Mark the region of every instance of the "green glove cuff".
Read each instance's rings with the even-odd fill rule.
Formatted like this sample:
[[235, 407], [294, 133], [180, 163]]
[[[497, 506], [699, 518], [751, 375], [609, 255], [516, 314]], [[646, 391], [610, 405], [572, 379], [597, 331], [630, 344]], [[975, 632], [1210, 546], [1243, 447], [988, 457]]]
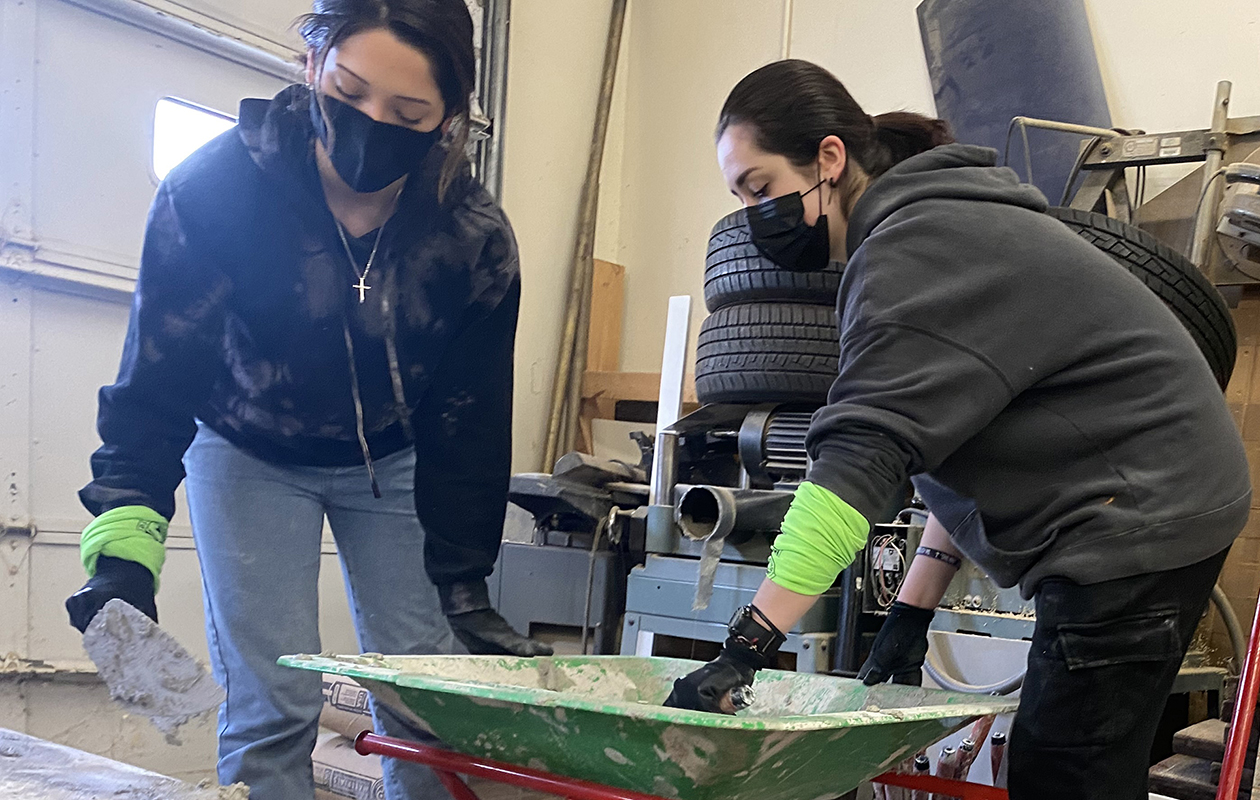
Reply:
[[132, 505], [112, 509], [100, 515], [83, 530], [80, 546], [82, 563], [89, 577], [95, 576], [97, 558], [102, 555], [135, 562], [147, 567], [153, 574], [156, 593], [160, 574], [165, 558], [165, 544], [169, 522], [162, 516], [146, 506]]
[[781, 533], [774, 541], [767, 571], [767, 578], [784, 589], [810, 596], [819, 595], [831, 587], [839, 573], [850, 564], [867, 542], [870, 526], [867, 520], [851, 506], [832, 492], [814, 483], [806, 482], [799, 486], [781, 527]]

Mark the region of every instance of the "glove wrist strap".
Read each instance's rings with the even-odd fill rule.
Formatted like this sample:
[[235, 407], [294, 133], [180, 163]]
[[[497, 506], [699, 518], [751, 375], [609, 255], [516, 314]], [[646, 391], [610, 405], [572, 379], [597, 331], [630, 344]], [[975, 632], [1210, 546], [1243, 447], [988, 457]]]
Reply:
[[729, 623], [728, 632], [734, 641], [768, 660], [774, 656], [786, 639], [786, 635], [777, 628], [761, 610], [750, 604], [737, 610]]

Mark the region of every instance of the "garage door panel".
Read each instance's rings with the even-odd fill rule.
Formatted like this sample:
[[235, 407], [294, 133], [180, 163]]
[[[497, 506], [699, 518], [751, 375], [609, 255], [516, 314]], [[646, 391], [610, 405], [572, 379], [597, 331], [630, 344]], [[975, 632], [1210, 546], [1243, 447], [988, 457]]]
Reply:
[[33, 211], [36, 239], [46, 244], [63, 244], [93, 252], [114, 254], [132, 263], [138, 259], [146, 213], [155, 189], [151, 173], [153, 112], [159, 98], [173, 96], [234, 115], [241, 97], [272, 95], [284, 85], [282, 81], [145, 30], [54, 0], [43, 0], [39, 5], [36, 78], [34, 194]]
[[121, 298], [113, 302], [39, 290], [32, 295], [31, 438], [32, 457], [31, 512], [38, 525], [43, 529], [73, 527], [75, 523], [86, 524], [90, 519], [75, 494], [91, 477], [88, 457], [100, 444], [95, 429], [98, 388], [115, 380], [128, 314], [128, 304]]

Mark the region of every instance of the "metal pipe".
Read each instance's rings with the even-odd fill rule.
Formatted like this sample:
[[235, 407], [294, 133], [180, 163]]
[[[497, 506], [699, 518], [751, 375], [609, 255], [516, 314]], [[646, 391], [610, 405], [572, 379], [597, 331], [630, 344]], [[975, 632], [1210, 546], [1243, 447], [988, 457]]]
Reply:
[[676, 469], [678, 434], [667, 431], [657, 432], [649, 489], [649, 505], [673, 505], [674, 489], [677, 480]]
[[1012, 118], [1012, 124], [1049, 130], [1078, 134], [1084, 136], [1095, 136], [1107, 138], [1114, 138], [1122, 136], [1118, 131], [1070, 123], [1019, 116]]
[[1246, 656], [1247, 642], [1239, 619], [1230, 602], [1219, 584], [1215, 584], [1211, 594], [1211, 600], [1215, 604], [1225, 626], [1230, 641], [1236, 667], [1240, 669]]
[[719, 537], [733, 544], [745, 543], [756, 534], [777, 532], [795, 495], [791, 492], [775, 490], [735, 489], [719, 486], [700, 485], [696, 486], [678, 486], [675, 520], [684, 534], [694, 540], [703, 541]]
[[506, 105], [510, 7], [510, 0], [486, 0], [484, 7], [482, 53], [482, 77], [480, 91], [483, 112], [490, 118], [492, 126], [491, 137], [483, 143], [479, 156], [477, 177], [496, 201], [502, 202], [503, 162], [505, 129], [504, 118]]
[[[604, 58], [603, 69], [586, 174], [580, 197], [578, 226], [570, 272], [570, 288], [566, 306], [566, 314], [553, 386], [552, 398], [542, 470], [547, 471], [554, 464], [561, 441], [563, 416], [572, 381], [581, 382], [585, 365], [574, 363], [579, 350], [578, 337], [585, 334], [579, 330], [579, 322], [589, 289], [598, 205], [599, 174], [601, 169], [627, 0], [613, 0]], [[571, 411], [576, 420], [578, 408]]]
[[614, 788], [578, 779], [565, 777], [533, 769], [466, 755], [365, 731], [355, 738], [355, 750], [362, 755], [381, 755], [428, 766], [436, 771], [462, 774], [524, 789], [576, 800], [661, 800], [656, 797], [628, 790]]
[[1202, 270], [1206, 267], [1208, 247], [1217, 223], [1216, 210], [1220, 200], [1221, 186], [1212, 184], [1222, 164], [1226, 142], [1226, 128], [1228, 120], [1228, 108], [1232, 86], [1231, 81], [1220, 81], [1217, 86], [1213, 109], [1211, 127], [1205, 144], [1205, 159], [1201, 206], [1195, 218], [1189, 257], [1190, 261]]
[[[563, 451], [573, 451], [581, 434], [581, 411], [583, 383], [588, 360], [591, 307], [591, 299], [593, 284], [593, 249], [594, 235], [592, 230], [590, 238], [590, 246], [582, 259], [581, 268], [584, 273], [584, 288], [580, 299], [577, 329], [578, 334], [574, 344], [574, 353], [571, 367], [565, 413], [567, 422], [561, 442]], [[593, 442], [587, 442], [589, 446], [593, 449]]]
[[1234, 700], [1234, 707], [1216, 796], [1217, 800], [1233, 800], [1237, 797], [1245, 764], [1257, 697], [1260, 693], [1260, 601], [1258, 601], [1246, 653], [1246, 657], [1242, 663], [1238, 686]]

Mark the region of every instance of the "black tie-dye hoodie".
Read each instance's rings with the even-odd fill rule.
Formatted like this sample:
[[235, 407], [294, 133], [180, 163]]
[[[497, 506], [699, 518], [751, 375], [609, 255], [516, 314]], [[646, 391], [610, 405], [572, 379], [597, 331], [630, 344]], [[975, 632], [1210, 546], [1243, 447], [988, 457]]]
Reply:
[[[457, 179], [440, 204], [436, 197], [436, 172], [446, 152], [436, 147], [421, 174], [408, 179], [396, 212], [385, 227], [363, 304], [352, 286], [358, 280], [322, 193], [315, 165], [308, 90], [292, 85], [271, 100], [243, 100], [238, 125], [206, 145], [173, 170], [159, 188], [150, 211], [127, 337], [117, 381], [99, 392], [98, 430], [104, 443], [91, 458], [94, 479], [79, 495], [94, 515], [122, 505], [143, 504], [169, 518], [174, 512], [174, 491], [185, 475], [181, 459], [201, 421], [243, 450], [268, 462], [310, 466], [350, 466], [403, 450], [414, 435], [416, 451], [415, 504], [427, 536], [426, 561], [431, 578], [443, 585], [488, 576], [500, 543], [510, 465], [513, 349], [520, 294], [518, 255], [508, 220], [486, 191], [467, 174]], [[375, 232], [349, 243], [361, 272], [375, 238]], [[361, 408], [356, 414], [350, 357], [352, 349]], [[356, 429], [361, 421], [370, 455], [367, 459]]]

